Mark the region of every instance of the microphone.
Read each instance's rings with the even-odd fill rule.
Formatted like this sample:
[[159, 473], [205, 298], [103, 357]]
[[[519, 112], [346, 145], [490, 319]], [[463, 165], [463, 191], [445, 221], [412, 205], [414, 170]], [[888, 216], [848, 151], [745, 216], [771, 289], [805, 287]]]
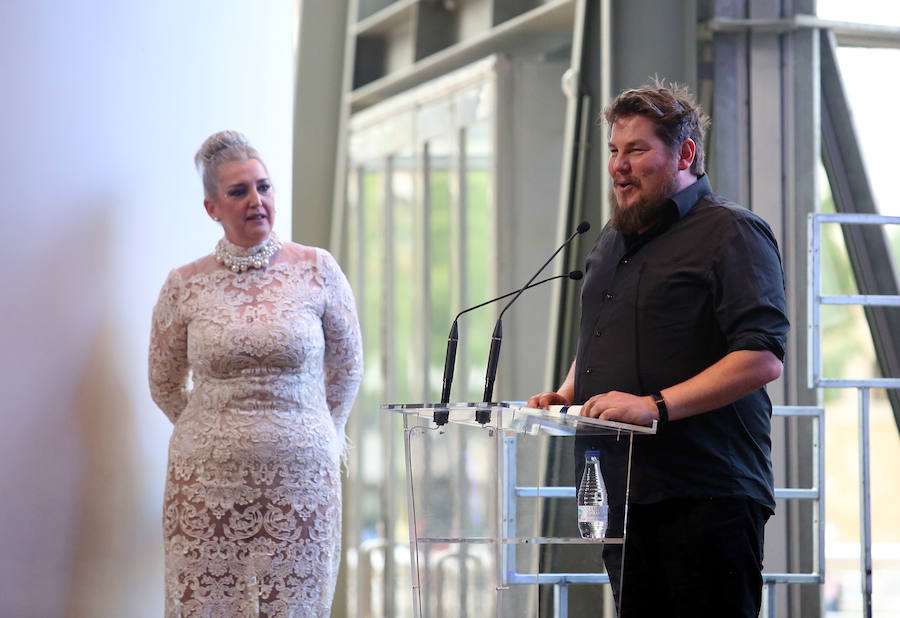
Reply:
[[581, 270], [573, 270], [566, 274], [553, 276], [531, 284], [520, 290], [516, 290], [468, 308], [458, 313], [452, 323], [449, 335], [444, 367], [441, 403], [448, 403], [454, 374], [458, 337], [458, 319], [463, 315], [473, 310], [509, 297], [527, 289], [535, 287], [556, 279], [565, 278], [573, 280], [579, 280], [584, 276]]
[[[590, 223], [583, 220], [576, 229], [539, 269], [504, 307], [499, 314], [492, 337], [486, 373], [483, 402], [488, 404], [491, 400], [499, 359], [499, 355], [502, 336], [502, 317], [505, 312], [519, 297], [531, 283], [556, 256], [563, 249], [570, 244], [577, 235], [582, 234], [590, 229]], [[482, 425], [490, 420], [490, 411], [476, 411], [476, 420]]]

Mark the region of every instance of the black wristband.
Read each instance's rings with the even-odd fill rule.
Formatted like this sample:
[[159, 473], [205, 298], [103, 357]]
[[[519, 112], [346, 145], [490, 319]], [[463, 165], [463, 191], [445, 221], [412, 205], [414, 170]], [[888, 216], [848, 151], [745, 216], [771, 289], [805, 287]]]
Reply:
[[657, 434], [662, 433], [668, 422], [668, 410], [665, 400], [659, 391], [657, 391], [650, 396], [652, 398], [657, 408], [659, 416], [657, 424]]

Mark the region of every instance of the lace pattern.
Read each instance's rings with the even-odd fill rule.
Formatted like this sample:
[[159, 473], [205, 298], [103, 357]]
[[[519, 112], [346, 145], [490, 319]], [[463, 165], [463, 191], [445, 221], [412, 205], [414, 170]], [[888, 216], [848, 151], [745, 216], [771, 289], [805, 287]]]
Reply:
[[329, 616], [339, 562], [341, 521], [340, 462], [346, 448], [344, 427], [362, 376], [361, 341], [353, 297], [343, 273], [327, 251], [286, 243], [268, 268], [235, 274], [219, 266], [210, 255], [169, 274], [154, 310], [149, 357], [149, 375], [152, 398], [175, 425], [170, 442], [163, 517], [166, 558], [166, 616]]

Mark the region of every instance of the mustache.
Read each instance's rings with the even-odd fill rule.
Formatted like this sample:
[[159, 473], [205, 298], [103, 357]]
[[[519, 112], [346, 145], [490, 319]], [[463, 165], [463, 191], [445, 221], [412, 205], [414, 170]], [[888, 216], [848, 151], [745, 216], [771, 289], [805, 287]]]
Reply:
[[631, 184], [635, 186], [640, 186], [641, 183], [639, 179], [634, 177], [620, 177], [616, 178], [613, 178], [613, 185], [624, 184]]

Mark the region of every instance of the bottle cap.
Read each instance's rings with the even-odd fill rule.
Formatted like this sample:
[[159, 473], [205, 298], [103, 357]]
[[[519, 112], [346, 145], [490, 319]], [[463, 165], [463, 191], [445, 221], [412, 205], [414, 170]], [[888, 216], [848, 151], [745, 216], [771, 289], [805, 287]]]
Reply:
[[600, 456], [600, 451], [598, 450], [588, 450], [583, 454], [586, 458], [590, 457], [594, 457], [599, 458]]

